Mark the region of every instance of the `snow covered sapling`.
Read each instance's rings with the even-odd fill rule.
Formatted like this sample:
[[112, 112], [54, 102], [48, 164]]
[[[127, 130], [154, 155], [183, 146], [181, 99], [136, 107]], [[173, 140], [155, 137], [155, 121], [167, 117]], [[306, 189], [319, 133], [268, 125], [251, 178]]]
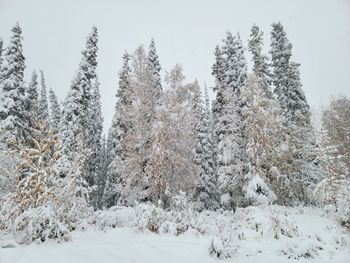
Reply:
[[260, 175], [255, 172], [252, 170], [253, 171], [245, 176], [246, 183], [243, 187], [243, 193], [245, 200], [246, 198], [247, 205], [268, 205], [272, 203], [276, 200], [276, 195], [272, 192], [264, 181], [260, 176]]
[[13, 144], [18, 147], [18, 151], [20, 155], [20, 163], [17, 167], [16, 186], [15, 192], [11, 193], [4, 198], [0, 211], [1, 223], [0, 227], [9, 231], [13, 231], [18, 243], [44, 242], [49, 238], [60, 240], [67, 240], [69, 236], [68, 230], [59, 222], [57, 206], [61, 198], [58, 191], [59, 187], [59, 176], [56, 168], [56, 164], [60, 156], [58, 135], [48, 128], [46, 122], [38, 122], [36, 128], [31, 130], [31, 146], [25, 146], [18, 140]]

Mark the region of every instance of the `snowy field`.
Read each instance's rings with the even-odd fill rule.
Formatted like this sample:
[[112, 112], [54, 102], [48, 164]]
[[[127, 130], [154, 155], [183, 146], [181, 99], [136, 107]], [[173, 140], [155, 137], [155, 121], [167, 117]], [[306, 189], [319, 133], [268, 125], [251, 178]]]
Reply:
[[[74, 263], [119, 262], [202, 262], [302, 262], [350, 262], [350, 234], [337, 224], [334, 219], [330, 216], [331, 212], [313, 208], [288, 208], [275, 206], [261, 207], [251, 207], [237, 210], [235, 214], [227, 212], [205, 212], [199, 213], [189, 212], [165, 212], [152, 206], [141, 205], [135, 209], [127, 208], [115, 208], [96, 214], [85, 227], [85, 231], [76, 231], [72, 233], [72, 241], [62, 243], [48, 242], [43, 244], [17, 245], [13, 239], [7, 236], [0, 236], [0, 263], [27, 263], [70, 262]], [[149, 222], [155, 225], [158, 233], [149, 231]]]

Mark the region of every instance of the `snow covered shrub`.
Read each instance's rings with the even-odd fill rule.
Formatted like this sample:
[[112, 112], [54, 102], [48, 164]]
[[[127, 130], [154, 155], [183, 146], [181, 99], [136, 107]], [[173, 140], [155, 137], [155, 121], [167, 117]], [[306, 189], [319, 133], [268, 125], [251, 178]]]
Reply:
[[224, 209], [228, 210], [232, 210], [235, 211], [237, 206], [231, 193], [225, 193], [221, 195], [220, 199], [220, 203]]
[[[12, 152], [8, 148], [5, 144], [1, 143], [0, 144], [0, 199], [6, 195], [8, 193], [14, 190], [15, 186], [16, 169], [16, 165], [18, 161], [18, 156], [17, 156]], [[2, 140], [0, 137], [0, 141]]]
[[99, 230], [107, 230], [108, 228], [125, 227], [134, 227], [136, 224], [135, 215], [135, 211], [133, 207], [124, 207], [114, 206], [116, 207], [112, 207], [107, 210], [99, 210], [95, 212], [93, 217], [90, 219], [90, 223], [97, 226]]
[[149, 216], [146, 227], [152, 232], [158, 233], [159, 232], [160, 224], [160, 213], [156, 213], [158, 212], [155, 208], [151, 210], [150, 218]]
[[211, 242], [209, 249], [209, 253], [210, 255], [220, 259], [225, 259], [230, 258], [237, 253], [237, 247], [231, 247], [231, 245], [230, 240], [214, 237]]
[[169, 208], [172, 210], [178, 211], [182, 211], [186, 210], [191, 209], [191, 205], [189, 200], [185, 192], [181, 191], [179, 191], [179, 193], [173, 196], [171, 199]]
[[338, 218], [341, 224], [350, 230], [350, 179], [347, 179], [341, 187], [340, 187], [337, 200], [337, 211], [336, 215]]
[[279, 254], [285, 256], [289, 259], [296, 259], [298, 260], [303, 258], [307, 259], [311, 259], [316, 257], [319, 256], [319, 251], [324, 249], [320, 247], [313, 244], [309, 244], [306, 246], [302, 246], [295, 244], [289, 244], [287, 247], [280, 250]]
[[173, 229], [175, 232], [169, 231], [177, 236], [185, 232], [190, 228], [191, 228], [198, 213], [194, 209], [194, 203], [190, 202], [188, 197], [185, 192], [179, 190], [179, 193], [171, 198], [169, 211], [167, 211], [167, 222], [172, 222], [174, 227]]
[[299, 235], [298, 228], [295, 222], [291, 219], [287, 213], [281, 213], [282, 212], [277, 210], [273, 210], [271, 214], [271, 223], [273, 227], [274, 237], [275, 239], [279, 239], [281, 235], [291, 238]]
[[58, 190], [57, 211], [60, 216], [60, 220], [67, 226], [69, 230], [73, 230], [78, 229], [83, 218], [85, 219], [92, 215], [93, 209], [88, 204], [90, 189], [82, 175], [82, 167], [85, 160], [79, 153], [76, 158], [73, 162], [68, 162], [67, 166], [69, 167], [68, 171], [68, 175], [60, 180]]
[[260, 174], [252, 174], [250, 173], [246, 175], [246, 177], [247, 182], [246, 183], [243, 187], [243, 192], [244, 198], [245, 198], [248, 205], [267, 205], [273, 203], [276, 199], [276, 195], [269, 188], [264, 181], [259, 175]]
[[147, 229], [153, 232], [158, 233], [167, 233], [175, 235], [179, 235], [185, 232], [190, 228], [193, 221], [196, 216], [196, 212], [193, 211], [192, 206], [189, 202], [184, 192], [180, 192], [179, 194], [171, 198], [170, 203], [170, 209], [165, 210], [155, 205], [150, 203], [144, 204], [139, 204], [135, 206], [135, 210], [136, 224], [139, 229], [143, 230]]
[[159, 233], [159, 231], [163, 218], [163, 216], [164, 210], [158, 207], [153, 204], [148, 203], [146, 204], [138, 204], [135, 208], [135, 215], [138, 229], [143, 230], [149, 229], [152, 232]]
[[66, 226], [61, 223], [58, 219], [57, 214], [51, 206], [45, 206], [27, 210], [18, 216], [14, 222], [13, 229], [15, 239], [17, 243], [22, 244], [28, 244], [33, 242], [40, 243], [44, 242], [50, 239], [53, 239], [59, 241], [66, 241], [70, 240], [71, 236]]
[[[271, 206], [259, 207], [251, 206], [246, 208], [237, 208], [235, 213], [224, 211], [221, 213], [216, 212], [212, 214], [208, 213], [202, 218], [200, 224], [204, 233], [214, 236], [211, 244], [209, 248], [209, 253], [213, 256], [222, 259], [236, 256], [242, 253], [256, 253], [262, 253], [251, 244], [255, 242], [260, 244], [262, 240], [268, 239], [272, 242], [290, 242], [293, 238], [298, 237], [303, 233], [300, 233], [294, 219], [294, 214], [288, 209], [277, 206]], [[248, 245], [250, 248], [246, 250]]]
[[[233, 223], [231, 220], [227, 220], [227, 212], [224, 212], [224, 217], [214, 217], [210, 219], [211, 223], [216, 225], [217, 229], [215, 233], [214, 231], [215, 236], [212, 240], [211, 244], [209, 248], [209, 254], [216, 257], [220, 259], [230, 258], [236, 254], [238, 248], [236, 245], [237, 237], [235, 232], [234, 225], [236, 223], [236, 224], [240, 221], [236, 219], [238, 218], [233, 219], [237, 222]], [[241, 239], [241, 235], [239, 233], [238, 238]]]

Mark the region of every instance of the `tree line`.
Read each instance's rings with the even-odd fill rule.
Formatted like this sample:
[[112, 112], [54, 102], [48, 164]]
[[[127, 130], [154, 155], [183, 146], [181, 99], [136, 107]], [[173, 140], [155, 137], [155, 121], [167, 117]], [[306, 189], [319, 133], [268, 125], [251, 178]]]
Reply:
[[276, 203], [282, 205], [315, 205], [321, 202], [336, 203], [345, 196], [344, 185], [349, 185], [349, 100], [345, 97], [334, 99], [329, 109], [323, 112], [321, 133], [317, 133], [312, 125], [310, 108], [302, 88], [298, 63], [292, 61], [292, 47], [282, 24], [272, 23], [270, 55], [263, 53], [263, 32], [255, 24], [251, 29], [247, 50], [252, 54], [253, 67], [249, 73], [243, 44], [240, 35], [227, 32], [223, 40], [214, 50], [215, 62], [212, 68], [215, 98], [210, 102], [206, 85], [203, 90], [197, 80], [186, 82], [182, 67], [177, 64], [162, 79], [160, 63], [153, 38], [147, 50], [141, 45], [131, 54], [126, 52], [122, 57], [123, 65], [120, 71], [113, 119], [106, 139], [103, 133], [103, 120], [101, 108], [100, 86], [97, 73], [98, 34], [96, 26], [88, 35], [78, 68], [64, 102], [60, 104], [53, 90], [47, 88], [43, 71], [39, 75], [34, 71], [28, 84], [24, 80], [25, 59], [23, 53], [21, 28], [17, 23], [12, 29], [12, 36], [7, 48], [3, 49], [3, 40], [0, 41], [0, 112], [2, 181], [1, 228], [8, 228], [25, 212], [42, 207], [52, 208], [51, 212], [72, 231], [78, 222], [89, 211], [117, 205], [131, 206], [138, 202], [152, 202], [164, 208], [170, 208], [173, 197], [183, 192], [197, 210], [235, 209], [239, 207]]

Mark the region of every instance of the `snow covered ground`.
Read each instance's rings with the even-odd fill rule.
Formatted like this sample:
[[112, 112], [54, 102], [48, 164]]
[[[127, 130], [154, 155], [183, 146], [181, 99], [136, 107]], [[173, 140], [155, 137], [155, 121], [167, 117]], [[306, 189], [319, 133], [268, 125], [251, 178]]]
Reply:
[[[68, 263], [125, 262], [189, 262], [193, 263], [218, 262], [294, 262], [350, 262], [350, 234], [337, 224], [330, 215], [321, 209], [309, 208], [288, 208], [276, 206], [252, 207], [237, 210], [236, 214], [228, 213], [208, 212], [191, 214], [191, 218], [188, 222], [188, 230], [183, 233], [176, 235], [168, 229], [186, 225], [186, 218], [182, 223], [177, 216], [166, 211], [162, 216], [159, 209], [157, 215], [160, 234], [149, 231], [144, 223], [155, 213], [151, 207], [142, 207], [137, 209], [121, 208], [108, 211], [98, 215], [94, 220], [94, 225], [90, 225], [87, 230], [73, 232], [72, 241], [59, 244], [52, 242], [22, 246], [18, 245], [7, 236], [0, 236], [0, 263], [33, 263], [64, 262]], [[116, 218], [116, 228], [106, 227]], [[11, 244], [15, 247], [3, 248]], [[216, 251], [210, 255], [209, 250]], [[187, 217], [182, 213], [183, 218]]]

